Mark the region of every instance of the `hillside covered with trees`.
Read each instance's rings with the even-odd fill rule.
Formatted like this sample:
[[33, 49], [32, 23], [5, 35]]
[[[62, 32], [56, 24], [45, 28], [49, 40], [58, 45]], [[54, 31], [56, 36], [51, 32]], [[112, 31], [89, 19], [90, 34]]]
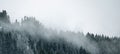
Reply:
[[9, 18], [6, 12], [7, 11], [4, 11], [0, 13], [0, 44], [0, 54], [120, 54], [120, 38], [118, 37], [113, 37], [111, 38], [107, 36], [101, 35], [95, 35], [91, 33], [84, 34], [81, 32], [77, 32], [77, 33], [69, 31], [59, 31], [46, 28], [43, 24], [38, 21], [33, 17], [29, 17], [25, 16], [21, 21], [21, 22], [16, 21], [15, 23], [10, 23]]

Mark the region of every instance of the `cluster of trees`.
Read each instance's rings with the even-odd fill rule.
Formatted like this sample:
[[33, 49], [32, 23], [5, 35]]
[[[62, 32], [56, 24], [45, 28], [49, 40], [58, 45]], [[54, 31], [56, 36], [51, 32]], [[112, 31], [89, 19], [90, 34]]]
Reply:
[[22, 54], [23, 53], [21, 49], [20, 51], [19, 47], [18, 49], [16, 44], [17, 43], [15, 39], [12, 37], [13, 33], [11, 32], [6, 32], [2, 30], [0, 30], [0, 54]]
[[10, 23], [10, 20], [8, 15], [7, 14], [6, 10], [2, 10], [4, 11], [0, 12], [0, 23], [4, 22], [5, 23]]
[[[0, 54], [92, 54], [91, 51], [93, 50], [87, 49], [90, 48], [95, 47], [99, 50], [98, 53], [99, 54], [120, 54], [120, 38], [117, 37], [111, 38], [107, 36], [101, 35], [95, 35], [91, 33], [87, 33], [85, 36], [83, 33], [78, 33], [67, 31], [68, 32], [59, 31], [61, 32], [54, 31], [50, 29], [48, 29], [46, 28], [33, 17], [27, 17], [25, 16], [23, 20], [20, 22], [22, 23], [20, 23], [16, 21], [16, 23], [12, 24], [2, 27], [2, 24], [0, 27]], [[82, 42], [87, 42], [88, 45], [84, 46], [82, 46], [86, 44]], [[76, 43], [80, 43], [76, 45], [75, 46], [74, 42], [77, 41]], [[88, 44], [88, 42], [90, 42], [93, 44]], [[91, 47], [89, 45], [96, 45]], [[85, 39], [89, 39], [89, 41], [87, 40]], [[76, 46], [78, 45], [80, 44], [80, 46]], [[0, 13], [1, 14], [3, 14], [4, 13]], [[86, 48], [87, 46], [88, 48]], [[3, 15], [0, 15], [1, 16]], [[74, 38], [75, 37], [77, 38]], [[67, 39], [69, 40], [66, 40]], [[82, 40], [79, 40], [80, 39]]]
[[[75, 46], [71, 44], [66, 42], [66, 41], [59, 39], [58, 41], [54, 40], [55, 41], [50, 41], [42, 39], [41, 39], [37, 42], [36, 47], [36, 51], [33, 52], [36, 54], [91, 54], [83, 48], [82, 47], [78, 48]], [[29, 44], [31, 45], [32, 45], [31, 47], [33, 47], [34, 50], [34, 48], [33, 45], [32, 44], [34, 43]]]
[[[37, 42], [34, 40], [32, 38], [29, 34], [25, 33], [27, 34], [24, 35], [28, 37], [28, 44], [30, 49], [31, 47], [32, 53], [30, 53], [30, 54], [34, 53], [32, 54], [91, 54], [91, 53], [83, 48], [82, 47], [78, 48], [72, 44], [67, 42], [63, 39], [59, 38], [61, 39], [57, 39], [57, 42], [56, 40], [52, 40], [50, 41], [43, 38], [42, 37], [40, 38], [39, 39]], [[18, 37], [18, 33], [19, 34], [23, 35], [19, 32], [15, 31], [11, 31], [7, 32], [3, 30], [0, 30], [0, 54], [26, 54], [25, 49], [18, 48], [17, 43], [17, 39], [14, 37]], [[103, 35], [96, 35], [89, 33], [85, 35], [87, 37], [92, 41], [96, 42], [98, 44], [99, 52], [101, 54], [119, 54], [120, 52], [119, 53], [120, 47], [120, 38], [117, 38], [113, 37], [115, 38], [110, 38]]]
[[119, 49], [120, 51], [120, 38], [118, 37], [111, 37], [103, 35], [95, 35], [91, 33], [87, 33], [86, 38], [87, 36], [90, 40], [95, 42], [96, 43], [97, 43], [99, 50], [100, 54], [119, 54], [120, 53]]
[[[5, 27], [0, 26], [1, 27], [0, 30], [0, 54], [91, 54], [88, 51], [81, 47], [74, 46], [72, 43], [69, 43], [62, 38], [57, 38], [53, 40], [48, 40], [44, 37], [42, 36], [44, 36], [48, 33], [52, 31], [49, 30], [44, 28], [43, 27], [37, 20], [34, 19], [36, 18], [30, 17], [24, 17], [23, 21], [22, 19], [21, 26], [20, 23], [16, 21], [17, 22], [13, 24], [9, 24], [13, 27], [3, 26]], [[42, 28], [41, 30], [44, 33], [40, 33], [37, 37], [36, 33], [36, 29], [40, 30], [39, 29]], [[16, 26], [21, 28], [19, 31], [18, 28], [16, 30]], [[37, 40], [33, 38], [34, 37], [38, 38]], [[33, 34], [32, 35], [30, 34], [33, 33], [35, 32], [34, 36]], [[43, 28], [45, 30], [47, 31], [43, 31]], [[7, 29], [10, 29], [8, 32]], [[28, 30], [29, 31], [26, 31], [24, 30]], [[55, 33], [53, 31], [51, 32]], [[45, 35], [42, 34], [45, 33]], [[28, 32], [32, 32], [31, 33], [30, 33]], [[52, 34], [54, 35], [56, 34]], [[28, 28], [29, 26], [29, 29]]]
[[[66, 42], [66, 41], [59, 39], [59, 41], [49, 41], [41, 37], [37, 43], [36, 44], [34, 39], [33, 41], [31, 37], [29, 34], [24, 34], [26, 35], [30, 38], [28, 38], [29, 49], [30, 47], [32, 51], [33, 52], [28, 54], [91, 54], [83, 48], [82, 47], [78, 48], [75, 46], [71, 44]], [[17, 35], [22, 33], [20, 33], [15, 31], [7, 32], [6, 32], [2, 30], [0, 32], [0, 54], [24, 54], [29, 53], [25, 50], [28, 50], [23, 48], [18, 48], [17, 43], [17, 38], [15, 37], [19, 36]]]

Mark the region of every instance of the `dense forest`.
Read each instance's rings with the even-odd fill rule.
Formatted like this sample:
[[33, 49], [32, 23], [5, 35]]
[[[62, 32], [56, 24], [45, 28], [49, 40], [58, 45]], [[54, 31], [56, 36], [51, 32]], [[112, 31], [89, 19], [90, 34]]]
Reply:
[[25, 16], [21, 21], [21, 22], [16, 21], [15, 23], [10, 23], [9, 18], [6, 12], [7, 11], [4, 11], [0, 13], [0, 45], [0, 54], [120, 54], [119, 49], [120, 51], [120, 38], [118, 37], [110, 37], [103, 35], [95, 35], [91, 33], [83, 34], [82, 32], [78, 32], [66, 31], [59, 31], [46, 28], [43, 24], [38, 21], [33, 17], [29, 17]]

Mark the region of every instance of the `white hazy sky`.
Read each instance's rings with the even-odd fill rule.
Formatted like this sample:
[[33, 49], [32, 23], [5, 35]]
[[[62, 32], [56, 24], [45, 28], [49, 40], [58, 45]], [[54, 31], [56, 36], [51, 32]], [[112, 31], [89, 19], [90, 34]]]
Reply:
[[104, 34], [112, 36], [120, 36], [120, 0], [0, 0], [0, 7], [1, 11], [3, 9], [7, 10], [7, 11], [11, 18], [11, 21], [14, 21], [16, 19], [20, 20], [24, 16], [34, 16], [41, 22], [46, 26], [52, 28], [65, 30], [78, 31], [83, 31], [84, 33], [88, 32], [100, 34]]

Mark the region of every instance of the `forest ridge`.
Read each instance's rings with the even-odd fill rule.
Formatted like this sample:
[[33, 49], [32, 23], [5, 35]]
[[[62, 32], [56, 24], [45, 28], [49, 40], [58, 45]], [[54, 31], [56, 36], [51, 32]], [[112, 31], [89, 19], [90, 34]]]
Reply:
[[120, 38], [117, 37], [113, 37], [111, 38], [107, 36], [101, 35], [95, 35], [91, 33], [83, 34], [82, 32], [74, 33], [76, 32], [66, 31], [58, 31], [50, 29], [47, 28], [42, 25], [44, 24], [42, 24], [33, 17], [29, 17], [25, 16], [24, 19], [21, 20], [21, 22], [16, 21], [15, 23], [10, 23], [9, 17], [4, 9], [1, 13], [0, 11], [0, 54], [120, 54], [119, 49], [120, 51]]

